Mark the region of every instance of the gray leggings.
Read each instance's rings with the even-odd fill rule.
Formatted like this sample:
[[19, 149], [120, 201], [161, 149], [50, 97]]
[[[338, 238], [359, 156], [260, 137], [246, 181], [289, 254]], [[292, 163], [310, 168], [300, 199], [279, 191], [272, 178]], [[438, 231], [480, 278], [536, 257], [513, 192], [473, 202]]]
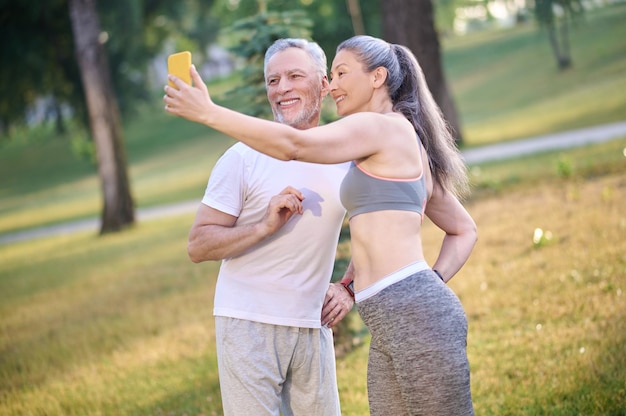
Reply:
[[370, 347], [368, 367], [368, 395], [371, 415], [395, 415], [461, 416], [474, 414], [470, 389], [469, 365], [466, 352], [467, 334], [467, 319], [457, 296], [429, 269], [417, 273], [389, 286], [373, 296], [358, 303], [357, 308], [372, 337]]

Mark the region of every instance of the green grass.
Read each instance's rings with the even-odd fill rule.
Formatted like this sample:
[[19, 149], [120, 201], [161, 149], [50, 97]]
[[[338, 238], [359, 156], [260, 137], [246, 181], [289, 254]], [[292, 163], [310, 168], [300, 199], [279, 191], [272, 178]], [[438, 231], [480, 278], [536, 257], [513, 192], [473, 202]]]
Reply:
[[71, 415], [108, 414], [168, 414], [201, 408], [211, 401], [219, 404], [212, 321], [208, 286], [214, 282], [217, 263], [208, 264], [201, 268], [193, 267], [186, 257], [185, 246], [187, 229], [192, 217], [182, 217], [170, 220], [143, 224], [126, 233], [97, 238], [90, 234], [77, 234], [69, 237], [47, 239], [0, 248], [0, 297], [0, 414], [48, 414]]
[[[101, 209], [100, 185], [93, 165], [85, 161], [79, 161], [69, 152], [67, 139], [49, 135], [47, 140], [28, 140], [9, 143], [0, 149], [0, 233], [53, 224], [81, 218], [96, 217]], [[213, 165], [226, 148], [234, 142], [229, 139], [205, 127], [161, 114], [162, 108], [156, 103], [125, 129], [132, 192], [138, 207], [145, 207], [191, 199], [199, 199], [206, 185], [206, 181]]]
[[[485, 415], [623, 415], [626, 407], [626, 219], [626, 138], [594, 146], [476, 166], [470, 171], [475, 193], [466, 205], [478, 223], [480, 239], [467, 266], [450, 282], [466, 309], [470, 327], [468, 342], [476, 414]], [[92, 233], [79, 233], [0, 246], [0, 415], [220, 415], [221, 411], [214, 347], [212, 304], [218, 263], [191, 264], [185, 252], [187, 234], [193, 218], [191, 214], [140, 223], [124, 232], [99, 237]], [[624, 27], [626, 5], [620, 4], [592, 13], [573, 33], [574, 69], [559, 75], [542, 34], [530, 27], [482, 34], [446, 41], [446, 67], [464, 119], [469, 146], [624, 119], [626, 113]], [[100, 191], [94, 167], [69, 154], [70, 138], [56, 136], [44, 128], [20, 133], [0, 146], [0, 234], [99, 215]], [[210, 130], [163, 114], [160, 102], [156, 101], [124, 128], [133, 192], [139, 208], [201, 197], [213, 163], [233, 141]], [[336, 362], [344, 415], [367, 415], [366, 372], [368, 337], [362, 344]], [[428, 258], [433, 260], [442, 235], [426, 220], [423, 231]], [[551, 237], [535, 243], [532, 236], [538, 227]], [[359, 329], [362, 323], [353, 311], [351, 324]], [[346, 253], [344, 245], [338, 249], [339, 257]]]
[[538, 29], [532, 20], [524, 26], [513, 29], [452, 38], [444, 42], [444, 64], [450, 86], [461, 116], [467, 146], [472, 146], [521, 138], [622, 120], [626, 117], [626, 58], [626, 27], [623, 23], [626, 16], [626, 3], [622, 2], [605, 8], [588, 12], [570, 28], [573, 68], [563, 72], [558, 72], [544, 29]]
[[[477, 415], [623, 415], [626, 406], [626, 292], [626, 211], [626, 143], [625, 139], [590, 147], [481, 166], [471, 175], [477, 192], [466, 205], [479, 226], [479, 241], [468, 263], [450, 284], [462, 301], [469, 320], [468, 353], [470, 361], [473, 399]], [[344, 415], [367, 415], [366, 401], [358, 395], [365, 390], [367, 343], [338, 362], [338, 375]], [[443, 234], [428, 220], [423, 227], [427, 258], [434, 260]], [[551, 237], [536, 245], [532, 240], [536, 227]], [[572, 160], [571, 174], [565, 177], [559, 167], [563, 159]]]

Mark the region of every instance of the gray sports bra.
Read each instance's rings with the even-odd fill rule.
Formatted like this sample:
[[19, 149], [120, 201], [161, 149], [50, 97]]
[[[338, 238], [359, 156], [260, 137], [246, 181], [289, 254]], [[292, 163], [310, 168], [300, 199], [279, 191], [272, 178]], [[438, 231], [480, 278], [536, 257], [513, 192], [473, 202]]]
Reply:
[[[379, 177], [366, 172], [353, 161], [340, 187], [340, 199], [348, 214], [348, 219], [356, 215], [369, 212], [387, 210], [399, 210], [416, 212], [423, 216], [428, 196], [423, 170], [419, 177], [412, 179], [396, 179]], [[424, 165], [424, 170], [428, 167]]]

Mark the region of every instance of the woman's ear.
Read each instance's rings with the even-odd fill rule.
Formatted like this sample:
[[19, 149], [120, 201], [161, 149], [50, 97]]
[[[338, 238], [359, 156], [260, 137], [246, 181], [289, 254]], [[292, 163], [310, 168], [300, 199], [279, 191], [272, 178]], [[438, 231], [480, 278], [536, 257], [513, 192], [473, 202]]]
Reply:
[[374, 88], [379, 88], [384, 85], [387, 77], [388, 71], [387, 73], [387, 68], [383, 67], [378, 67], [373, 71], [374, 79]]

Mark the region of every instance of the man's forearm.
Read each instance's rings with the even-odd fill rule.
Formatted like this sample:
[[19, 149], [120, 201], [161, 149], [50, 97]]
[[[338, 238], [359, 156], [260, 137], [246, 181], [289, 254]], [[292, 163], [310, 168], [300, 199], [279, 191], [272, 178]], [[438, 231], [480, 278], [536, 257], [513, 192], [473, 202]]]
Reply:
[[243, 225], [230, 227], [212, 224], [199, 226], [190, 232], [188, 244], [188, 254], [191, 260], [196, 263], [207, 261], [215, 261], [236, 256], [244, 252], [267, 237], [267, 234], [262, 226], [258, 224]]

